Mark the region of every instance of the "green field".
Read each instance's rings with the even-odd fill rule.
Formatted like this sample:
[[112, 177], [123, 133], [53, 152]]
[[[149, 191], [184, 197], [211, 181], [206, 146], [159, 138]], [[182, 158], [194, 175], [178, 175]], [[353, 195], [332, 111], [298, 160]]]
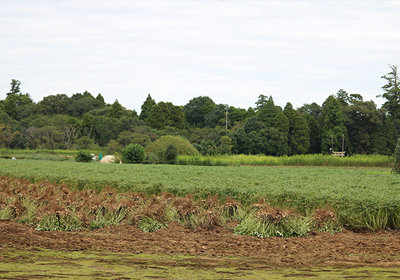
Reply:
[[295, 208], [301, 213], [306, 215], [313, 210], [328, 203], [335, 211], [342, 224], [348, 227], [378, 229], [387, 227], [400, 228], [400, 176], [390, 174], [390, 169], [386, 168], [376, 169], [335, 168], [285, 167], [213, 166], [141, 165], [98, 164], [94, 163], [60, 162], [20, 160], [8, 160], [0, 159], [0, 175], [19, 178], [24, 178], [34, 182], [45, 180], [58, 184], [65, 183], [72, 189], [94, 189], [100, 192], [106, 185], [121, 191], [129, 191], [142, 192], [148, 194], [159, 194], [164, 191], [181, 196], [191, 193], [197, 199], [206, 198], [210, 195], [217, 195], [222, 199], [231, 196], [238, 200], [244, 205], [249, 205], [263, 198], [272, 205], [287, 208]]

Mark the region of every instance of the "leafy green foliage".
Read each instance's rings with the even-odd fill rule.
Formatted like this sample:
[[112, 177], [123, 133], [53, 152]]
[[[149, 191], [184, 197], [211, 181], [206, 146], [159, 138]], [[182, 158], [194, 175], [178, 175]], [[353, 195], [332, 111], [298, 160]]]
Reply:
[[171, 144], [168, 144], [164, 153], [164, 158], [166, 163], [169, 164], [175, 164], [177, 161], [177, 157], [179, 153], [177, 146], [173, 143], [169, 143]]
[[389, 114], [396, 119], [400, 119], [400, 79], [397, 67], [398, 66], [390, 65], [391, 70], [388, 74], [381, 77], [381, 78], [385, 79], [387, 83], [381, 88], [386, 92], [380, 96], [387, 100], [382, 107], [388, 110]]
[[137, 144], [130, 144], [123, 149], [121, 153], [122, 157], [122, 162], [125, 163], [141, 163], [145, 160], [146, 156], [145, 150], [141, 145]]
[[51, 95], [44, 97], [42, 101], [38, 102], [36, 106], [36, 112], [39, 114], [47, 115], [58, 114], [68, 114], [69, 112], [69, 106], [71, 105], [72, 101], [66, 94], [59, 94], [55, 95]]
[[304, 154], [308, 151], [310, 144], [310, 140], [309, 129], [307, 125], [306, 121], [303, 116], [299, 115], [296, 115], [293, 120], [293, 123], [292, 134], [290, 137], [291, 141], [290, 145], [291, 149], [291, 153], [292, 155], [299, 154]]
[[175, 144], [178, 149], [180, 155], [181, 154], [192, 155], [196, 155], [199, 153], [198, 152], [188, 140], [183, 138], [184, 137], [176, 136], [162, 136], [161, 138], [152, 143], [146, 147], [146, 152], [149, 154], [154, 154], [161, 150], [165, 151], [168, 145], [172, 143]]
[[79, 150], [77, 156], [75, 157], [75, 161], [80, 162], [90, 162], [92, 161], [92, 157], [90, 153], [90, 151], [86, 150]]
[[78, 217], [72, 214], [57, 214], [49, 215], [45, 214], [41, 219], [36, 228], [36, 230], [43, 231], [52, 231], [56, 230], [61, 231], [70, 231], [82, 229], [82, 224]]
[[274, 125], [274, 119], [277, 115], [277, 114], [283, 110], [280, 107], [275, 105], [272, 96], [270, 96], [265, 102], [262, 106], [258, 107], [256, 115], [258, 120], [262, 122], [267, 126], [265, 127], [270, 127]]
[[201, 96], [191, 99], [183, 108], [183, 109], [186, 121], [191, 125], [199, 127], [204, 127], [205, 123], [205, 118], [208, 113], [212, 111], [213, 107], [215, 104], [213, 100], [209, 97], [205, 96]]
[[340, 106], [339, 101], [332, 96], [329, 96], [327, 100], [324, 102], [322, 110], [323, 123], [322, 132], [322, 138], [321, 149], [323, 154], [329, 153], [330, 149], [333, 145], [333, 151], [341, 151], [343, 135], [347, 138], [347, 129], [344, 124], [344, 119], [342, 110]]
[[142, 120], [146, 121], [149, 116], [153, 106], [157, 104], [154, 99], [153, 100], [151, 96], [149, 93], [146, 99], [141, 107], [141, 112], [139, 118], [141, 120]]
[[166, 126], [167, 120], [163, 112], [162, 108], [158, 105], [154, 105], [151, 110], [147, 119], [146, 120], [147, 123], [150, 127], [158, 129], [162, 129]]
[[115, 101], [112, 106], [109, 113], [108, 117], [111, 118], [120, 119], [123, 115], [124, 117], [124, 110], [120, 103], [119, 104], [118, 100], [115, 100]]
[[250, 215], [250, 216], [240, 223], [234, 230], [234, 234], [247, 235], [261, 237], [269, 237], [273, 236], [282, 237], [300, 237], [307, 236], [312, 229], [311, 225], [311, 221], [309, 218], [297, 217], [289, 217], [284, 219], [277, 224], [267, 220], [262, 220]]
[[152, 219], [146, 216], [142, 216], [140, 221], [138, 225], [138, 228], [142, 230], [144, 233], [153, 232], [165, 227], [166, 226], [162, 223], [154, 219]]
[[11, 118], [16, 119], [17, 117], [17, 107], [15, 101], [13, 99], [9, 99], [5, 101], [5, 108], [4, 106], [5, 111]]
[[220, 140], [220, 144], [218, 148], [220, 154], [230, 154], [233, 146], [232, 143], [232, 139], [228, 136], [222, 136]]
[[103, 208], [98, 208], [92, 216], [90, 220], [90, 223], [89, 228], [92, 230], [102, 228], [106, 226], [117, 225], [124, 219], [127, 213], [126, 209], [122, 208], [119, 208], [114, 211], [105, 209]]

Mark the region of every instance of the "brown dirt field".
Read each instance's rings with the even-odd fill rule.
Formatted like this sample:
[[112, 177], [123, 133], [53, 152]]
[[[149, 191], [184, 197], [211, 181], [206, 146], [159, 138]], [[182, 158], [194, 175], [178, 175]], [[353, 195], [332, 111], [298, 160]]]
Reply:
[[190, 230], [172, 221], [167, 228], [151, 233], [145, 233], [131, 225], [108, 226], [100, 230], [67, 232], [54, 231], [40, 232], [24, 224], [20, 224], [7, 220], [0, 220], [0, 255], [2, 250], [16, 249], [21, 250], [32, 248], [40, 248], [67, 251], [102, 251], [120, 253], [149, 253], [180, 254], [209, 257], [217, 256], [230, 257], [244, 257], [257, 259], [261, 266], [266, 268], [287, 267], [354, 267], [363, 266], [396, 267], [400, 266], [400, 231], [362, 232], [358, 233], [345, 230], [332, 236], [328, 233], [313, 232], [310, 236], [299, 238], [282, 238], [278, 237], [260, 238], [248, 236], [235, 235], [227, 228], [216, 228], [212, 231], [202, 230]]

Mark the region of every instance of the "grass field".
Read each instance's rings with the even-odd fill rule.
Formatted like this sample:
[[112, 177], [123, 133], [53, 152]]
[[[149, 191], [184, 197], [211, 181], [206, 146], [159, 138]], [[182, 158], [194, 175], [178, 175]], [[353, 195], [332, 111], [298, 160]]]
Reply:
[[337, 168], [283, 167], [216, 166], [212, 167], [206, 166], [146, 165], [130, 165], [65, 162], [32, 161], [27, 160], [1, 160], [0, 161], [0, 174], [10, 177], [23, 178], [35, 182], [46, 180], [57, 184], [66, 183], [71, 189], [93, 189], [99, 192], [107, 185], [120, 191], [133, 191], [148, 194], [158, 194], [166, 192], [181, 196], [191, 193], [195, 199], [203, 199], [211, 195], [217, 195], [223, 200], [229, 196], [233, 197], [244, 205], [248, 205], [257, 201], [262, 198], [273, 206], [288, 208], [295, 208], [301, 213], [305, 215], [319, 207], [329, 204], [336, 212], [341, 223], [350, 227], [377, 229], [388, 227], [400, 228], [400, 176], [390, 174], [390, 169], [386, 168], [375, 169]]

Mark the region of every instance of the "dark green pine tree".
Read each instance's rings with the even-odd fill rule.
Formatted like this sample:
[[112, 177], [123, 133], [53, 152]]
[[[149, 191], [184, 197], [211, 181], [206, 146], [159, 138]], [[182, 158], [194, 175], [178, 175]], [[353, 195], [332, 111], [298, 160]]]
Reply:
[[146, 120], [149, 116], [153, 106], [157, 104], [154, 99], [152, 99], [150, 94], [149, 93], [146, 99], [141, 107], [141, 112], [139, 118], [141, 120]]
[[183, 129], [185, 126], [185, 120], [183, 112], [182, 107], [178, 106], [173, 106], [171, 109], [171, 114], [172, 122], [173, 126], [179, 129]]
[[396, 147], [396, 144], [398, 140], [399, 135], [396, 129], [392, 120], [388, 118], [383, 121], [382, 125], [376, 127], [374, 131], [371, 135], [371, 146], [368, 153], [375, 154], [389, 155], [389, 156], [393, 155], [393, 152]]
[[325, 116], [323, 121], [321, 151], [325, 154], [329, 153], [330, 149], [333, 144], [333, 150], [337, 151], [341, 151], [343, 135], [345, 136], [345, 139], [348, 139], [347, 133], [347, 129], [344, 124], [344, 119], [342, 110], [339, 101], [335, 97], [331, 95], [326, 100], [323, 105], [323, 109], [322, 115]]
[[292, 104], [289, 101], [284, 108], [283, 112], [284, 114], [287, 118], [289, 122], [289, 135], [293, 134], [292, 133], [293, 128], [294, 124], [294, 120], [297, 114], [297, 113], [293, 108]]
[[172, 115], [171, 112], [172, 108], [174, 105], [170, 102], [162, 102], [162, 101], [158, 103], [158, 105], [161, 109], [163, 113], [164, 119], [164, 125], [167, 126], [174, 127], [172, 119]]
[[272, 127], [273, 125], [273, 120], [276, 116], [278, 113], [282, 111], [280, 107], [279, 106], [275, 106], [272, 96], [271, 95], [267, 101], [263, 100], [262, 99], [263, 104], [257, 112], [256, 115], [258, 120], [263, 122], [266, 126], [267, 127]]
[[293, 155], [300, 154], [304, 154], [308, 151], [310, 144], [309, 127], [308, 129], [307, 123], [304, 117], [298, 114], [294, 117], [291, 139], [291, 154]]
[[283, 112], [285, 116], [286, 116], [289, 122], [289, 127], [287, 136], [288, 138], [288, 154], [292, 156], [292, 152], [293, 130], [295, 117], [297, 116], [297, 113], [293, 108], [292, 104], [289, 101], [284, 108]]
[[138, 118], [139, 117], [135, 109], [133, 110], [132, 111], [129, 115], [130, 118]]
[[102, 106], [105, 106], [106, 104], [104, 99], [102, 95], [99, 93], [96, 98], [96, 100], [98, 100]]
[[279, 112], [274, 119], [273, 123], [274, 123], [273, 127], [286, 136], [288, 136], [289, 130], [289, 121], [288, 119], [283, 112]]
[[312, 115], [308, 114], [305, 114], [304, 116], [306, 120], [309, 131], [310, 146], [308, 151], [307, 152], [307, 153], [312, 154], [319, 154], [321, 151], [321, 146], [320, 142], [318, 125], [315, 119]]
[[146, 121], [149, 126], [153, 128], [159, 129], [163, 129], [165, 126], [165, 119], [162, 108], [159, 105], [155, 104], [157, 105], [153, 105], [153, 106], [148, 117]]
[[111, 118], [119, 119], [124, 116], [124, 110], [120, 103], [119, 103], [117, 99], [113, 104], [110, 110], [108, 117]]
[[250, 117], [246, 122], [244, 126], [244, 131], [247, 133], [249, 133], [253, 131], [257, 132], [261, 130], [262, 129], [266, 128], [265, 124], [263, 122], [259, 121], [258, 121], [256, 117]]

